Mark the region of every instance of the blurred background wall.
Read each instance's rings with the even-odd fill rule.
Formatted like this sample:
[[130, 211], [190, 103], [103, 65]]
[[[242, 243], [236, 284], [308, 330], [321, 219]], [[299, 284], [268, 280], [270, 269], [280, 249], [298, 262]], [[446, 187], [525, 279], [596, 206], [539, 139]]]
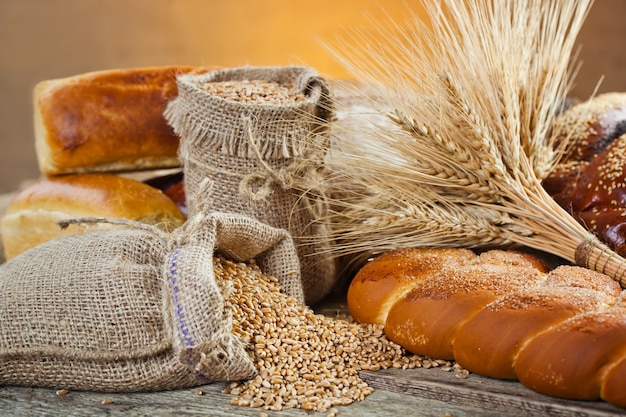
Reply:
[[[314, 66], [323, 76], [340, 78], [347, 75], [321, 45], [322, 40], [330, 40], [349, 27], [370, 27], [369, 16], [381, 16], [380, 4], [395, 21], [402, 22], [408, 0], [306, 0], [46, 0], [0, 0], [0, 193], [12, 191], [20, 187], [21, 182], [39, 177], [34, 150], [31, 94], [33, 86], [39, 81], [103, 69], [175, 64], [236, 66], [245, 65], [277, 65], [300, 64]], [[605, 76], [599, 91], [626, 91], [626, 26], [622, 21], [626, 11], [626, 0], [597, 0], [579, 38], [582, 48], [583, 67], [578, 76], [574, 94], [582, 98], [589, 97], [600, 77]]]

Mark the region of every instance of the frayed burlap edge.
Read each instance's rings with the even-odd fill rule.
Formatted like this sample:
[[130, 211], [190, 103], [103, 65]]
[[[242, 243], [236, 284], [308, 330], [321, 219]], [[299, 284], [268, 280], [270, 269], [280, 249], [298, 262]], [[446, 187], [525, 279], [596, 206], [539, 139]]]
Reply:
[[[289, 118], [297, 118], [297, 124], [303, 124], [308, 131], [324, 136], [334, 112], [328, 83], [312, 69], [305, 67], [289, 66], [291, 67], [244, 67], [212, 71], [201, 75], [187, 74], [178, 77], [178, 97], [168, 103], [163, 115], [177, 135], [187, 142], [187, 147], [199, 146], [212, 151], [247, 158], [254, 158], [259, 153], [263, 159], [285, 159], [304, 155], [311, 151], [311, 145], [297, 134], [266, 138], [264, 142], [255, 144], [253, 148], [248, 140], [249, 134], [249, 127], [242, 124], [243, 117], [254, 121], [261, 119], [275, 120], [279, 122], [292, 122], [284, 119], [284, 115], [289, 113]], [[283, 84], [293, 83], [294, 90], [305, 95], [305, 100], [288, 104], [275, 104], [269, 105], [249, 103], [244, 105], [208, 93], [200, 87], [203, 83], [224, 81], [225, 80], [261, 80]], [[207, 114], [207, 109], [220, 109], [220, 114]], [[229, 131], [215, 131], [216, 125]], [[282, 116], [277, 119], [274, 114]]]

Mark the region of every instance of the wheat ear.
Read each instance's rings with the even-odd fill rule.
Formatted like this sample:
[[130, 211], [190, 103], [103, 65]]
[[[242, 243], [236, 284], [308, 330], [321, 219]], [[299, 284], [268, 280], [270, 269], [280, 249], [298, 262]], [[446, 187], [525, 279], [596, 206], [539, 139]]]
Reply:
[[549, 129], [572, 85], [575, 39], [592, 4], [592, 0], [465, 0], [428, 0], [420, 3], [429, 18], [413, 17], [407, 25], [377, 21], [378, 29], [372, 33], [351, 32], [352, 41], [357, 40], [362, 47], [349, 49], [342, 40], [329, 49], [362, 84], [376, 89], [376, 99], [368, 103], [377, 117], [360, 118], [352, 125], [347, 122], [333, 140], [328, 165], [333, 174], [329, 181], [333, 190], [331, 215], [326, 219], [332, 226], [333, 250], [338, 254], [374, 253], [405, 246], [459, 246], [477, 248], [521, 245], [554, 254], [572, 262], [607, 273], [624, 285], [625, 261], [606, 247], [555, 203], [542, 187], [541, 181], [553, 168], [568, 145], [567, 141], [556, 143], [549, 135]]

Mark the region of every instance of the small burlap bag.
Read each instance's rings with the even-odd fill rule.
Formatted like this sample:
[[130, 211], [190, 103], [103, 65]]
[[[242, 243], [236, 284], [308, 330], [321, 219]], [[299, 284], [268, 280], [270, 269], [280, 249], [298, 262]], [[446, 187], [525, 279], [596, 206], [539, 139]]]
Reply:
[[[288, 230], [296, 244], [301, 266], [301, 272], [306, 303], [317, 302], [330, 291], [336, 279], [335, 262], [328, 253], [326, 245], [315, 243], [327, 240], [314, 238], [328, 232], [328, 226], [322, 222], [327, 208], [323, 190], [325, 149], [330, 136], [329, 123], [334, 114], [330, 104], [329, 88], [325, 80], [307, 67], [244, 67], [214, 71], [201, 75], [183, 75], [178, 78], [178, 97], [170, 102], [164, 114], [170, 124], [181, 139], [179, 155], [184, 167], [184, 184], [187, 194], [194, 195], [197, 191], [197, 184], [208, 177], [215, 185], [207, 210], [244, 214], [277, 228]], [[261, 100], [251, 100], [268, 82], [274, 85]], [[198, 210], [198, 205], [189, 200], [188, 209], [192, 213]], [[288, 89], [289, 93], [277, 92], [276, 86]]]
[[67, 236], [43, 244], [12, 259], [0, 267], [0, 384], [52, 387], [104, 391], [143, 391], [181, 388], [221, 380], [245, 379], [254, 375], [255, 368], [241, 341], [231, 334], [232, 322], [214, 275], [213, 262], [215, 249], [236, 260], [257, 259], [266, 273], [279, 279], [287, 293], [303, 301], [299, 275], [294, 272], [299, 266], [293, 242], [286, 231], [270, 227], [247, 217], [231, 214], [213, 213], [205, 216], [192, 218], [172, 235], [140, 223], [128, 223], [127, 227]]

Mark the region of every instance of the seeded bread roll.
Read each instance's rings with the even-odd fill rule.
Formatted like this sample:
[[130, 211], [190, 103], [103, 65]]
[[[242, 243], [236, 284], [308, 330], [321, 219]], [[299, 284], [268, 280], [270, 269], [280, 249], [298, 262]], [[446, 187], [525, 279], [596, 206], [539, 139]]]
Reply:
[[107, 70], [87, 73], [66, 78], [42, 81], [36, 85], [33, 92], [35, 140], [36, 150], [40, 171], [47, 176], [71, 173], [128, 171], [135, 170], [176, 167], [180, 165], [177, 155], [179, 140], [162, 115], [167, 102], [177, 96], [176, 75], [192, 72], [207, 72], [209, 68], [185, 66], [155, 67]]
[[599, 95], [585, 102], [576, 103], [559, 115], [553, 124], [553, 136], [558, 140], [570, 135], [573, 146], [563, 160], [562, 163], [577, 162], [590, 162], [595, 156], [609, 145], [613, 140], [626, 132], [626, 93], [612, 92]]
[[172, 230], [184, 223], [185, 217], [176, 204], [160, 190], [138, 181], [111, 174], [92, 173], [94, 174], [78, 174], [42, 179], [20, 192], [13, 198], [0, 222], [1, 232], [6, 259], [10, 259], [29, 249], [49, 240], [65, 235], [111, 227], [107, 224], [71, 225], [64, 230], [56, 223], [61, 220], [89, 217], [120, 218], [133, 220], [155, 225], [165, 230]]
[[554, 135], [558, 139], [572, 134], [573, 147], [563, 160], [543, 182], [544, 188], [562, 207], [612, 249], [622, 256], [626, 256], [626, 134], [626, 93], [607, 93], [596, 97], [586, 102], [577, 104], [562, 113], [554, 122]]
[[[355, 276], [349, 287], [348, 308], [358, 322], [384, 324], [386, 336], [411, 352], [439, 359], [455, 360], [469, 371], [489, 377], [519, 380], [528, 387], [544, 394], [573, 399], [604, 399], [619, 407], [626, 407], [626, 379], [621, 378], [626, 372], [626, 313], [621, 286], [607, 276], [581, 267], [562, 265], [552, 270], [536, 256], [515, 251], [491, 250], [478, 255], [465, 249], [430, 249], [414, 248], [387, 252], [365, 264]], [[610, 340], [613, 332], [617, 341]]]

